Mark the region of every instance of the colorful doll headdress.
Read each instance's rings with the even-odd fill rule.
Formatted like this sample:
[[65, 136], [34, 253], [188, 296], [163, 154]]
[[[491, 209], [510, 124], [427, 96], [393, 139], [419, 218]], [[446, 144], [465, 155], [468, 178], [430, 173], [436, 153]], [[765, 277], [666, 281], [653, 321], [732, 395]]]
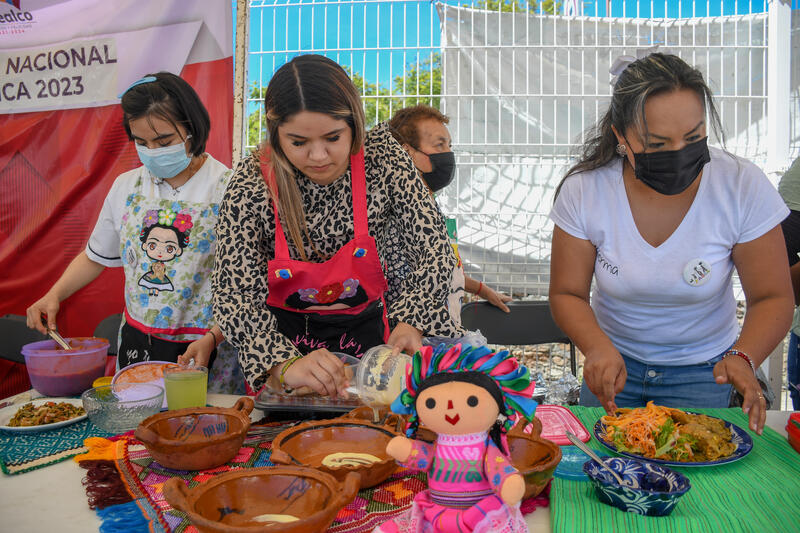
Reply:
[[482, 373], [492, 379], [498, 385], [504, 403], [499, 412], [506, 417], [502, 430], [507, 432], [521, 416], [532, 422], [537, 403], [532, 398], [535, 386], [527, 368], [523, 366], [506, 350], [492, 352], [487, 346], [475, 347], [458, 344], [454, 345], [440, 344], [436, 348], [425, 346], [414, 354], [411, 365], [406, 372], [406, 387], [390, 407], [394, 413], [411, 415], [405, 435], [412, 437], [416, 432], [419, 423], [416, 405], [416, 399], [425, 380], [437, 374], [468, 372]]

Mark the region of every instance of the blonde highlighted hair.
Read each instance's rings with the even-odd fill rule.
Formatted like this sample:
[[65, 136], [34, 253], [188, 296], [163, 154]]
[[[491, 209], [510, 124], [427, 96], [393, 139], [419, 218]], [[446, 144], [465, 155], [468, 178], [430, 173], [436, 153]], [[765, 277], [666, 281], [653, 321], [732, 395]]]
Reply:
[[276, 192], [270, 186], [270, 195], [277, 193], [279, 213], [282, 225], [287, 230], [288, 236], [303, 261], [308, 260], [304, 245], [305, 240], [317, 254], [317, 249], [311, 241], [306, 223], [302, 200], [295, 176], [297, 170], [287, 158], [280, 145], [278, 131], [279, 126], [297, 113], [303, 111], [322, 113], [347, 122], [352, 132], [351, 154], [357, 154], [365, 143], [365, 117], [359, 93], [343, 68], [335, 62], [321, 55], [302, 55], [294, 58], [276, 71], [269, 83], [264, 98], [267, 135], [266, 146], [261, 149], [261, 154], [265, 154], [267, 147], [270, 164], [274, 172]]

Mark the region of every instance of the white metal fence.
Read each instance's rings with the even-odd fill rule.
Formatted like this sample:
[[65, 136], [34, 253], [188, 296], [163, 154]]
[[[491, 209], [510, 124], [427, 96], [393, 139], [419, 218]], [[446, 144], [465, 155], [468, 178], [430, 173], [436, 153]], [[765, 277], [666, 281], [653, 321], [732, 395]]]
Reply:
[[[445, 213], [459, 222], [459, 246], [467, 273], [517, 297], [545, 297], [549, 278], [549, 245], [552, 227], [547, 218], [553, 191], [588, 127], [603, 113], [610, 95], [608, 68], [616, 56], [655, 45], [679, 55], [702, 70], [715, 92], [730, 151], [777, 171], [800, 154], [800, 1], [795, 0], [788, 25], [785, 17], [770, 32], [767, 2], [714, 0], [687, 2], [614, 1], [609, 18], [605, 1], [583, 2], [583, 17], [554, 16], [553, 2], [478, 0], [445, 2], [364, 0], [251, 0], [249, 7], [249, 51], [246, 62], [248, 89], [244, 104], [247, 118], [243, 134], [244, 149], [253, 148], [263, 137], [262, 93], [276, 68], [300, 53], [322, 53], [346, 67], [361, 90], [369, 125], [388, 119], [396, 109], [419, 101], [439, 107], [450, 116], [457, 161], [456, 181], [437, 198]], [[784, 61], [789, 88], [781, 101], [770, 100], [769, 61]], [[769, 103], [782, 111], [786, 138], [770, 139]], [[785, 153], [775, 156], [776, 145], [786, 145]]]

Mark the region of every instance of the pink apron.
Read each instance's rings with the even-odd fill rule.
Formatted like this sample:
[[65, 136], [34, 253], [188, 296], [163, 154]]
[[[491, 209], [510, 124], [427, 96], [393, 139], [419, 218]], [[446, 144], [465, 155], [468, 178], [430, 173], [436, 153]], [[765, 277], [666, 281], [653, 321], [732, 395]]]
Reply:
[[[368, 234], [368, 225], [364, 155], [362, 150], [351, 158], [351, 183], [355, 237], [322, 264], [291, 259], [285, 235], [280, 222], [277, 203], [273, 200], [275, 219], [275, 258], [268, 262], [268, 306], [278, 322], [278, 330], [289, 338], [303, 354], [322, 348], [360, 357], [368, 348], [386, 342], [389, 334], [384, 298], [388, 286], [383, 273], [374, 238]], [[272, 170], [268, 163], [262, 160], [261, 170], [268, 187], [276, 191]]]

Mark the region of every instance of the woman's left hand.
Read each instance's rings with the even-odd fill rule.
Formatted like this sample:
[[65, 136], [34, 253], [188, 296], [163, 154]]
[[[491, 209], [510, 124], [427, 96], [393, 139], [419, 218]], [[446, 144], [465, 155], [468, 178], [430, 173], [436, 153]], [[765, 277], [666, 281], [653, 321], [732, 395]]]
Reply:
[[505, 304], [508, 302], [512, 301], [512, 297], [496, 291], [490, 287], [483, 285], [482, 289], [478, 295], [486, 299], [489, 303], [507, 313], [510, 313], [510, 309]]
[[731, 355], [724, 358], [715, 365], [713, 371], [717, 384], [730, 384], [743, 395], [742, 409], [744, 413], [748, 415], [750, 429], [761, 435], [766, 418], [766, 402], [757, 379], [750, 365], [743, 358], [736, 355]]
[[390, 335], [387, 343], [393, 347], [393, 355], [403, 351], [409, 354], [413, 354], [422, 348], [422, 332], [413, 326], [403, 322], [399, 322]]
[[215, 347], [215, 338], [211, 335], [203, 335], [202, 337], [189, 344], [185, 352], [178, 357], [178, 363], [184, 365], [188, 365], [193, 358], [196, 366], [200, 366], [207, 367], [212, 352]]

